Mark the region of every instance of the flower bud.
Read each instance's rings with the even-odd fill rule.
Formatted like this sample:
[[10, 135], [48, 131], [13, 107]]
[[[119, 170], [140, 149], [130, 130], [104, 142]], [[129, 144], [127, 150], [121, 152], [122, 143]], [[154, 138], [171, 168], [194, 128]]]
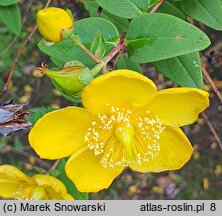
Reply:
[[62, 9], [54, 7], [50, 7], [38, 11], [37, 16], [37, 25], [40, 32], [44, 38], [50, 41], [54, 42], [58, 42], [66, 38], [72, 34], [74, 26], [74, 21], [70, 14], [66, 11]]
[[84, 83], [80, 81], [79, 76], [81, 72], [85, 69], [85, 67], [80, 65], [68, 65], [70, 66], [65, 65], [63, 68], [58, 71], [54, 71], [50, 70], [44, 65], [42, 65], [41, 68], [38, 69], [42, 71], [42, 72], [53, 80], [67, 95], [73, 95], [76, 93], [81, 92], [83, 88], [85, 85]]

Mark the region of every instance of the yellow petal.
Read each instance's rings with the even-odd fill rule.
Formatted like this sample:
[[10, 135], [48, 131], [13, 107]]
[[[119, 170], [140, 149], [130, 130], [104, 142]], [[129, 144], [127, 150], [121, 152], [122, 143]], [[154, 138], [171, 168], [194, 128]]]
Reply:
[[44, 175], [38, 174], [34, 176], [33, 177], [38, 185], [41, 186], [45, 187], [46, 193], [47, 191], [47, 196], [49, 199], [56, 200], [73, 200], [73, 198], [69, 193], [68, 195], [67, 190], [64, 184], [59, 180], [51, 176]]
[[193, 88], [173, 88], [159, 91], [154, 99], [147, 105], [147, 109], [152, 113], [155, 113], [161, 120], [163, 124], [176, 127], [185, 125], [190, 124], [196, 121], [200, 112], [201, 112], [209, 106], [209, 100], [208, 98], [209, 94], [205, 91]]
[[96, 78], [83, 90], [82, 95], [82, 99], [83, 105], [93, 113], [106, 113], [107, 109], [110, 109], [111, 106], [122, 108], [137, 108], [142, 106], [146, 104], [155, 96], [156, 92], [156, 87], [154, 83], [149, 79], [142, 75], [136, 72], [128, 70], [116, 70]]
[[85, 109], [76, 107], [68, 107], [63, 109], [62, 109], [48, 113], [39, 120], [37, 122], [32, 129], [29, 135], [29, 140], [30, 144], [34, 149], [40, 157], [50, 159], [56, 159], [65, 157], [70, 155], [77, 150], [81, 148], [85, 145], [84, 138], [87, 129], [91, 123], [91, 116], [89, 112]]
[[9, 165], [1, 165], [0, 168], [0, 181], [3, 180], [9, 180], [9, 181], [11, 180], [19, 183], [20, 182], [30, 182], [31, 180], [30, 178], [18, 169], [16, 167]]
[[136, 171], [143, 172], [160, 172], [168, 170], [174, 170], [179, 169], [189, 160], [191, 156], [193, 151], [192, 146], [191, 146], [189, 141], [180, 128], [174, 128], [168, 127], [161, 133], [159, 141], [158, 142], [160, 145], [160, 151], [156, 158], [155, 159], [151, 159], [147, 162], [141, 162], [143, 163], [139, 165], [137, 164], [132, 164], [131, 163], [130, 168]]
[[45, 199], [50, 200], [63, 200], [63, 198], [62, 194], [55, 192], [52, 188], [48, 187], [46, 190], [47, 197], [46, 195]]
[[44, 188], [51, 187], [55, 192], [60, 193], [67, 193], [67, 191], [65, 185], [59, 180], [51, 176], [44, 175], [40, 174], [38, 174], [32, 177], [36, 180], [37, 185], [42, 186], [46, 187]]
[[66, 200], [74, 200], [74, 198], [68, 193], [64, 193], [66, 194], [62, 194], [63, 199]]
[[115, 177], [117, 176], [123, 171], [124, 167], [108, 168], [103, 168], [100, 162], [102, 156], [95, 156], [94, 151], [91, 151], [86, 148], [83, 148], [77, 152], [68, 160], [65, 168], [67, 176], [73, 181], [77, 188], [80, 192], [97, 192], [101, 190], [109, 187]]
[[18, 183], [4, 182], [0, 182], [0, 197], [7, 198], [14, 198], [15, 196], [15, 194], [17, 190], [20, 185], [20, 183], [16, 182]]

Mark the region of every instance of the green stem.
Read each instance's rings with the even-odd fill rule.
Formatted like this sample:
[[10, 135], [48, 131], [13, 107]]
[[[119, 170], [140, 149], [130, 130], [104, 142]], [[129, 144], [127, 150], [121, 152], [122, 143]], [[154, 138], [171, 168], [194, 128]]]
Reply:
[[48, 171], [47, 174], [51, 174], [49, 173], [56, 168], [60, 161], [60, 159], [59, 159], [55, 161], [52, 166]]
[[91, 50], [89, 50], [83, 45], [81, 40], [79, 36], [72, 34], [70, 37], [70, 39], [74, 42], [75, 46], [77, 46], [83, 51], [93, 60], [97, 63], [97, 64], [101, 62], [94, 54], [89, 51]]
[[105, 66], [125, 45], [125, 40], [123, 39], [121, 40], [120, 40], [118, 44], [113, 48], [114, 49], [109, 52], [111, 53], [109, 53], [104, 57], [100, 63], [99, 63], [92, 69], [91, 70], [94, 75], [94, 76]]
[[160, 0], [152, 9], [150, 12], [151, 13], [155, 13], [157, 9], [162, 5], [160, 4], [163, 4], [165, 0]]
[[92, 60], [94, 60], [97, 64], [100, 63], [100, 60], [92, 53], [82, 44], [79, 46]]

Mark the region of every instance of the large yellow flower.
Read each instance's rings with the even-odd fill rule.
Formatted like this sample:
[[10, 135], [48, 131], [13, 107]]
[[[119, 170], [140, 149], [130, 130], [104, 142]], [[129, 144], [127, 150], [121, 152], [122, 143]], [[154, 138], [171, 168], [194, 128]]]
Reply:
[[66, 172], [68, 176], [75, 184], [80, 191], [85, 192], [96, 192], [109, 186], [115, 177], [121, 173], [127, 166], [136, 171], [143, 172], [159, 172], [167, 170], [172, 170], [181, 168], [189, 159], [192, 153], [192, 148], [187, 138], [179, 127], [185, 125], [193, 123], [198, 117], [198, 114], [206, 108], [209, 104], [207, 92], [193, 88], [174, 88], [163, 90], [157, 92], [155, 84], [149, 79], [136, 72], [125, 70], [117, 70], [101, 76], [93, 80], [82, 92], [82, 101], [85, 108], [73, 107], [69, 107], [59, 110], [47, 114], [38, 121], [30, 132], [29, 137], [30, 144], [42, 158], [55, 159], [71, 156], [66, 165]]
[[66, 188], [63, 183], [54, 177], [40, 174], [34, 175], [32, 178], [26, 175], [14, 166], [8, 165], [0, 165], [0, 197], [22, 200], [72, 200], [73, 198], [69, 193], [68, 195]]

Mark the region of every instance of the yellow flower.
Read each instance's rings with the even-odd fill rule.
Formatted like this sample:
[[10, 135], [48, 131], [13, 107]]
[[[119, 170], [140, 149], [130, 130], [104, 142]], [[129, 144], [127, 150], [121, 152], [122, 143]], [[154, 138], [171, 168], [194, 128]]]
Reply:
[[66, 188], [62, 182], [55, 178], [51, 176], [39, 174], [30, 177], [26, 175], [14, 166], [8, 165], [0, 165], [0, 197], [22, 200], [72, 200], [73, 198], [69, 193], [68, 195]]
[[80, 191], [85, 192], [96, 192], [109, 186], [115, 177], [121, 173], [127, 166], [136, 171], [143, 172], [159, 172], [167, 170], [173, 170], [181, 168], [190, 158], [192, 154], [192, 146], [182, 131], [179, 127], [185, 125], [193, 123], [198, 117], [198, 114], [206, 108], [209, 104], [207, 92], [193, 88], [174, 88], [163, 90], [157, 92], [155, 84], [149, 79], [135, 72], [127, 70], [117, 70], [101, 76], [93, 80], [88, 86], [83, 89], [82, 96], [82, 101], [85, 108], [73, 107], [69, 107], [48, 113], [37, 122], [29, 134], [29, 140], [31, 145], [42, 158], [55, 159], [70, 156], [65, 168], [68, 176], [75, 184]]
[[63, 39], [64, 39], [63, 34], [65, 30], [67, 34], [68, 32], [70, 35], [73, 31], [74, 25], [74, 21], [70, 14], [60, 8], [50, 7], [38, 11], [37, 16], [37, 25], [40, 32], [44, 38], [48, 40], [53, 42], [57, 42]]

